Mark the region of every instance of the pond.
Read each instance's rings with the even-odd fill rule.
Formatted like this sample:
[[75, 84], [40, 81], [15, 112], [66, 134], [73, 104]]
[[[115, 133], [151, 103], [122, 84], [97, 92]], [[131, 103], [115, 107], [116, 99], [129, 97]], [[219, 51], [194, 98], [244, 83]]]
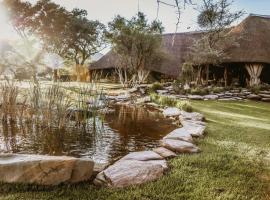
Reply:
[[106, 163], [125, 155], [129, 152], [152, 149], [157, 146], [160, 139], [176, 128], [176, 126], [172, 125], [172, 121], [163, 117], [162, 114], [152, 109], [142, 107], [114, 106], [114, 112], [107, 114], [102, 118], [89, 118], [87, 129], [84, 130], [76, 128], [73, 126], [67, 127], [61, 131], [57, 130], [40, 128], [32, 124], [25, 124], [20, 126], [19, 124], [9, 124], [2, 122], [0, 128], [0, 152], [23, 153], [50, 155], [66, 155], [70, 156], [92, 158], [95, 162]]

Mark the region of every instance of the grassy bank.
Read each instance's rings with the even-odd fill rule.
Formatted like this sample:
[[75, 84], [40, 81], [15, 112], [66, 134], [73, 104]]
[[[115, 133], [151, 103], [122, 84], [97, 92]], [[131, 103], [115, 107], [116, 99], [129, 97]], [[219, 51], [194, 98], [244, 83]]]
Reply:
[[200, 102], [192, 102], [193, 108], [205, 114], [208, 122], [207, 135], [204, 139], [196, 141], [203, 152], [195, 155], [182, 155], [170, 162], [172, 169], [169, 174], [158, 181], [141, 186], [118, 190], [102, 189], [98, 189], [86, 183], [74, 186], [61, 186], [54, 188], [43, 188], [15, 185], [8, 185], [4, 184], [0, 185], [0, 199], [94, 199], [101, 200], [105, 199], [142, 200], [166, 200], [170, 199], [181, 200], [191, 199], [202, 200], [207, 199], [237, 200], [250, 199], [257, 200], [270, 199], [270, 104], [251, 102], [246, 103], [240, 102], [219, 102], [204, 101]]

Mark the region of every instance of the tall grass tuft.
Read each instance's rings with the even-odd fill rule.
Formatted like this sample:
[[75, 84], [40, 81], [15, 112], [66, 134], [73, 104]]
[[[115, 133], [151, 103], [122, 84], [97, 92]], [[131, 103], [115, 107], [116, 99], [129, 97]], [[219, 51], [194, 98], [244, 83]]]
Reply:
[[1, 85], [1, 105], [2, 115], [1, 117], [3, 121], [16, 121], [17, 109], [17, 101], [19, 93], [19, 89], [18, 88], [15, 84], [16, 83], [12, 82], [7, 81]]

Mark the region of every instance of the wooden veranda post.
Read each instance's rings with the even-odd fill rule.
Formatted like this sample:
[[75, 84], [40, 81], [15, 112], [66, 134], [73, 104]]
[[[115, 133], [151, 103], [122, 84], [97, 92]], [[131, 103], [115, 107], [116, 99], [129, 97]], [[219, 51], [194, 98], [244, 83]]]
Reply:
[[250, 86], [254, 86], [259, 85], [261, 81], [260, 82], [260, 77], [263, 67], [263, 65], [261, 64], [246, 64], [245, 67], [247, 70], [250, 76], [249, 84]]

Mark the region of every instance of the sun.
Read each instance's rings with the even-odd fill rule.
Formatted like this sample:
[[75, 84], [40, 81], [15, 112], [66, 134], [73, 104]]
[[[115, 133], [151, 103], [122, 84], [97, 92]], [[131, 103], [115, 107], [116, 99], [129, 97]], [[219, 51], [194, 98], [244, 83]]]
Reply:
[[0, 39], [10, 39], [14, 38], [15, 35], [13, 30], [11, 26], [8, 22], [8, 19], [7, 14], [5, 9], [1, 4], [0, 6]]

